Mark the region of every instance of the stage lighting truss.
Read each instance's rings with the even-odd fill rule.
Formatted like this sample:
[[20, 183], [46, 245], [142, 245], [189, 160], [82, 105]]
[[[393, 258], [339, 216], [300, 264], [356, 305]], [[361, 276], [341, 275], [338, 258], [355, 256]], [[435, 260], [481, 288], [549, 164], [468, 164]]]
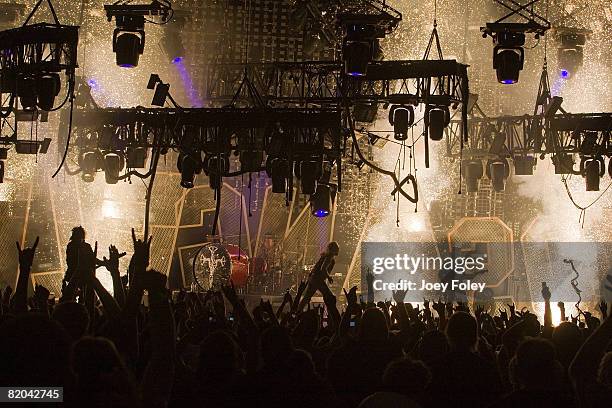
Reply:
[[[578, 114], [558, 113], [547, 118], [546, 126], [540, 131], [532, 132], [532, 125], [540, 116], [473, 117], [468, 120], [468, 132], [469, 136], [464, 153], [489, 158], [513, 158], [516, 175], [531, 175], [538, 156], [541, 160], [548, 156], [552, 159], [557, 174], [584, 174], [584, 166], [578, 166], [579, 162], [589, 158], [612, 157], [612, 130], [609, 125], [612, 121], [612, 113], [590, 113]], [[447, 156], [460, 157], [461, 121], [452, 120], [446, 132]], [[599, 172], [603, 171], [604, 166], [599, 164]]]
[[[130, 150], [167, 152], [171, 149], [178, 151], [181, 155], [201, 162], [194, 166], [192, 161], [177, 163], [187, 188], [193, 184], [191, 173], [197, 174], [200, 167], [210, 177], [230, 177], [246, 173], [267, 170], [263, 162], [279, 159], [285, 162], [287, 171], [273, 176], [286, 178], [286, 193], [292, 195], [291, 171], [296, 163], [310, 160], [314, 157], [337, 164], [338, 173], [341, 169], [340, 160], [342, 153], [341, 113], [335, 109], [317, 109], [295, 108], [280, 109], [246, 108], [148, 109], [80, 109], [75, 111], [73, 118], [75, 130], [71, 146], [73, 152], [98, 151], [102, 157], [111, 152], [125, 157], [125, 172], [118, 177], [122, 179], [132, 176], [145, 178], [151, 175], [134, 170], [130, 164]], [[60, 124], [60, 135], [67, 124], [65, 119]], [[69, 173], [75, 173], [79, 170], [70, 169]], [[103, 169], [102, 163], [98, 169]]]
[[[493, 67], [496, 71], [498, 82], [505, 84], [513, 84], [518, 82], [520, 72], [523, 68], [524, 62], [524, 49], [526, 34], [532, 32], [537, 40], [552, 27], [549, 21], [535, 12], [534, 6], [540, 0], [531, 0], [523, 5], [513, 0], [493, 0], [510, 12], [492, 23], [488, 23], [480, 29], [484, 38], [491, 36], [495, 45], [493, 55]], [[524, 21], [518, 22], [509, 22], [513, 18]]]
[[115, 18], [117, 28], [113, 32], [113, 51], [115, 52], [117, 65], [127, 68], [138, 66], [139, 56], [143, 54], [145, 45], [145, 23], [148, 16], [157, 16], [161, 17], [161, 22], [155, 24], [166, 24], [172, 17], [173, 10], [171, 4], [168, 0], [154, 0], [149, 4], [133, 4], [126, 0], [109, 5], [104, 6], [107, 18], [109, 22]]
[[[49, 145], [43, 140], [35, 140], [29, 144], [27, 148], [23, 148], [25, 142], [17, 139], [17, 127], [19, 122], [45, 121], [48, 111], [58, 110], [68, 101], [72, 102], [74, 98], [75, 72], [77, 64], [78, 26], [63, 25], [59, 22], [51, 1], [47, 0], [54, 22], [48, 23], [27, 24], [44, 1], [39, 0], [21, 27], [0, 31], [0, 118], [1, 124], [0, 145], [6, 146], [15, 145], [17, 153], [44, 153]], [[60, 97], [61, 103], [56, 103], [56, 97], [61, 95], [62, 84], [65, 89], [65, 95]], [[61, 74], [65, 74], [65, 80], [62, 80]]]

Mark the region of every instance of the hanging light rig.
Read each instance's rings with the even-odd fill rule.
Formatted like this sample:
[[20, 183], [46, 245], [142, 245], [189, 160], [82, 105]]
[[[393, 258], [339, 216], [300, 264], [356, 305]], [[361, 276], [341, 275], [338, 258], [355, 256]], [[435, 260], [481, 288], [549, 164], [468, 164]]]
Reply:
[[384, 4], [377, 14], [353, 13], [342, 13], [337, 16], [337, 23], [341, 30], [343, 39], [342, 42], [342, 59], [344, 63], [344, 73], [348, 76], [358, 78], [364, 78], [367, 74], [368, 65], [373, 60], [380, 56], [380, 47], [379, 40], [392, 32], [402, 19], [401, 14], [385, 5]]
[[[74, 99], [75, 75], [77, 64], [78, 26], [62, 25], [59, 21], [51, 0], [39, 0], [30, 13], [21, 27], [0, 31], [0, 91], [3, 101], [0, 112], [3, 130], [9, 129], [10, 135], [0, 135], [0, 145], [15, 145], [18, 153], [34, 154], [45, 153], [50, 139], [30, 141], [17, 140], [17, 125], [20, 113], [29, 113], [31, 118], [38, 118], [40, 111], [46, 112], [58, 110], [69, 101], [71, 106]], [[34, 24], [28, 24], [43, 2], [47, 3], [53, 18], [53, 23], [46, 22]], [[66, 77], [64, 84], [66, 89], [65, 96], [59, 104], [55, 102], [62, 88], [62, 72]], [[28, 148], [23, 148], [26, 143]]]
[[557, 67], [559, 74], [562, 79], [571, 79], [578, 70], [582, 67], [584, 58], [584, 47], [592, 31], [586, 29], [562, 27], [555, 27], [555, 38], [558, 44], [557, 53]]
[[121, 67], [126, 68], [135, 68], [138, 64], [140, 55], [144, 54], [145, 40], [145, 26], [146, 16], [161, 16], [161, 22], [155, 24], [165, 24], [172, 18], [173, 12], [170, 2], [154, 0], [149, 4], [142, 5], [136, 4], [113, 4], [104, 6], [109, 23], [114, 16], [117, 26], [113, 33], [113, 51], [116, 55], [116, 64]]
[[[534, 10], [534, 5], [540, 0], [534, 0], [522, 5], [513, 0], [493, 0], [511, 12], [492, 23], [488, 23], [480, 29], [484, 39], [488, 36], [492, 37], [494, 45], [493, 58], [493, 67], [496, 71], [497, 81], [503, 84], [513, 84], [518, 82], [520, 73], [524, 65], [525, 56], [524, 47], [527, 33], [533, 33], [537, 40], [551, 28], [550, 22], [545, 18], [537, 14]], [[508, 22], [509, 18], [517, 16], [527, 21], [519, 22]]]

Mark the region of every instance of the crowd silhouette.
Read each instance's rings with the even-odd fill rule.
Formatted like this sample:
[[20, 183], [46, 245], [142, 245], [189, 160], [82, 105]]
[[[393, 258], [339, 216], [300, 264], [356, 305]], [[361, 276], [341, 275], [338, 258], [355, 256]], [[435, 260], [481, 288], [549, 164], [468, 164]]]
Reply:
[[[392, 301], [374, 303], [372, 286], [366, 299], [359, 301], [356, 286], [345, 292], [342, 301], [330, 293], [324, 296], [324, 306], [311, 306], [302, 296], [310, 297], [316, 288], [303, 281], [294, 297], [287, 292], [279, 308], [264, 300], [250, 309], [231, 284], [218, 291], [199, 293], [180, 291], [173, 296], [166, 286], [166, 276], [148, 268], [151, 238], [138, 239], [132, 229], [133, 254], [125, 275], [119, 269], [119, 259], [126, 255], [113, 246], [99, 260], [97, 244], [92, 248], [85, 240], [85, 230], [76, 227], [67, 248], [67, 270], [60, 299], [50, 299], [49, 290], [39, 285], [28, 298], [29, 276], [39, 239], [29, 249], [19, 247], [19, 277], [15, 289], [3, 288], [0, 316], [0, 386], [63, 386], [64, 406], [87, 407], [337, 407], [341, 408], [484, 407], [612, 407], [612, 322], [606, 302], [601, 301], [598, 316], [584, 312], [580, 319], [566, 318], [563, 304], [551, 305], [549, 289], [543, 284], [544, 322], [525, 309], [517, 311], [513, 304], [493, 313], [480, 307], [471, 311], [467, 304], [425, 301], [420, 308], [404, 302], [407, 292], [394, 292]], [[114, 283], [112, 296], [96, 277], [96, 268], [106, 268]], [[552, 326], [552, 307], [561, 307], [562, 323]]]

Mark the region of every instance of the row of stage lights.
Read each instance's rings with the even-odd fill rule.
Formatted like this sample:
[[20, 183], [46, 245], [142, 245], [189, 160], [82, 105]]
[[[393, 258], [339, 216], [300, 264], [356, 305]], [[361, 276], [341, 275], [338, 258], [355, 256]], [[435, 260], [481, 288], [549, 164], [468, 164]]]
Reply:
[[[509, 160], [504, 158], [488, 159], [483, 166], [483, 159], [467, 159], [462, 161], [462, 172], [467, 192], [472, 194], [479, 191], [479, 182], [485, 175], [490, 180], [493, 191], [500, 192], [505, 190], [506, 180], [511, 176], [511, 168]], [[600, 191], [600, 180], [604, 177], [606, 170], [605, 162], [603, 156], [583, 156], [580, 161], [579, 169], [574, 171], [574, 160], [572, 155], [563, 153], [551, 157], [555, 170], [555, 174], [573, 174], [582, 176], [585, 180], [586, 191]], [[533, 176], [537, 162], [536, 157], [529, 155], [517, 155], [512, 158], [515, 176]], [[608, 164], [608, 175], [612, 179], [612, 158]]]
[[[330, 182], [332, 166], [330, 162], [324, 161], [316, 157], [306, 160], [291, 162], [284, 158], [269, 156], [265, 162], [265, 172], [271, 180], [271, 192], [286, 194], [291, 184], [288, 178], [296, 177], [300, 183], [300, 193], [310, 196], [312, 214], [317, 217], [324, 217], [330, 214], [338, 187]], [[109, 149], [100, 149], [92, 147], [83, 147], [78, 156], [78, 163], [80, 167], [82, 180], [89, 183], [94, 181], [98, 172], [104, 172], [106, 184], [115, 184], [122, 179], [120, 175], [124, 169], [140, 169], [145, 168], [147, 157], [147, 149], [143, 147], [129, 147], [125, 151]], [[177, 155], [177, 168], [181, 175], [180, 185], [188, 190], [195, 186], [195, 179], [197, 175], [203, 173], [208, 176], [209, 186], [213, 191], [222, 188], [222, 178], [218, 175], [230, 172], [230, 154], [200, 157], [202, 153], [186, 149]], [[241, 172], [259, 172], [264, 159], [264, 151], [243, 150], [234, 152], [240, 164], [239, 168]]]
[[[514, 84], [518, 82], [520, 73], [524, 66], [525, 52], [524, 47], [526, 38], [525, 33], [508, 31], [493, 33], [494, 43], [495, 45], [493, 55], [493, 67], [496, 71], [497, 81], [503, 84]], [[569, 79], [580, 69], [583, 64], [584, 54], [584, 47], [589, 33], [585, 30], [559, 29], [557, 39], [558, 43], [557, 54], [557, 64], [560, 77], [564, 79]]]

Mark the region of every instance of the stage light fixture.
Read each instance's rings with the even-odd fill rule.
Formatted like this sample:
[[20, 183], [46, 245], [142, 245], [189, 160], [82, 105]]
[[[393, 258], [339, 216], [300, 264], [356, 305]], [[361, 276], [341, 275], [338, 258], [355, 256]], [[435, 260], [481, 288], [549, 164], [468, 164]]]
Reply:
[[272, 193], [285, 193], [286, 191], [287, 178], [289, 174], [289, 169], [288, 160], [281, 158], [274, 158], [270, 160], [270, 173], [272, 180]]
[[151, 74], [149, 80], [148, 79], [147, 89], [151, 90], [155, 89], [155, 88], [157, 84], [158, 83], [162, 82], [161, 79], [158, 74]]
[[444, 136], [444, 129], [449, 125], [450, 121], [450, 112], [448, 106], [432, 106], [426, 114], [428, 115], [428, 125], [429, 135], [431, 140], [438, 141], [442, 140]]
[[493, 55], [493, 67], [496, 71], [498, 83], [507, 84], [513, 84], [518, 82], [520, 72], [523, 68], [524, 64], [524, 54], [525, 34], [518, 32], [498, 32], [493, 35], [495, 45]]
[[137, 66], [139, 62], [139, 57], [144, 51], [145, 34], [144, 31], [144, 21], [143, 19], [142, 27], [143, 29], [125, 32], [126, 28], [116, 29], [113, 39], [113, 50], [116, 55], [116, 64], [121, 67], [126, 68], [133, 68]]
[[263, 161], [264, 152], [260, 150], [241, 150], [239, 153], [240, 166], [240, 170], [244, 172], [257, 172], [261, 169], [261, 165]]
[[559, 44], [557, 52], [557, 64], [561, 77], [565, 79], [569, 79], [582, 67], [584, 58], [584, 45], [586, 44], [587, 36], [591, 31], [578, 29], [564, 28], [559, 28], [557, 31], [557, 40]]
[[50, 138], [46, 138], [42, 140], [28, 140], [30, 139], [22, 140], [17, 140], [14, 142], [15, 148], [16, 153], [21, 154], [39, 154], [37, 153], [45, 154], [47, 153], [51, 140]]
[[563, 112], [562, 108], [563, 98], [560, 96], [553, 96], [545, 107], [544, 112], [544, 117], [548, 118], [552, 118], [560, 109]]
[[180, 63], [184, 58], [186, 54], [182, 36], [187, 22], [189, 13], [182, 10], [174, 10], [172, 16], [164, 27], [165, 27], [163, 37], [161, 41], [164, 51], [168, 59], [174, 64]]
[[47, 73], [41, 75], [37, 80], [37, 91], [38, 107], [44, 111], [50, 111], [54, 108], [55, 99], [59, 94], [61, 87], [60, 75], [56, 73]]
[[586, 185], [586, 191], [600, 191], [600, 179], [604, 176], [605, 172], [605, 163], [603, 157], [598, 157], [596, 158], [583, 158], [581, 161], [581, 174], [585, 177]]
[[523, 67], [524, 61], [524, 54], [522, 49], [502, 49], [496, 48], [494, 59], [494, 68], [496, 71], [498, 83], [507, 84], [513, 84], [518, 82], [520, 73]]
[[399, 141], [407, 140], [408, 136], [408, 131], [410, 127], [414, 124], [414, 110], [412, 106], [408, 105], [392, 105], [389, 112], [389, 122], [394, 128], [394, 138]]
[[509, 162], [505, 159], [497, 159], [495, 160], [490, 160], [487, 162], [486, 171], [487, 177], [491, 180], [491, 184], [495, 192], [501, 192], [505, 190], [505, 180], [509, 177], [510, 173]]
[[311, 195], [315, 193], [317, 184], [317, 180], [321, 174], [321, 164], [317, 161], [312, 160], [310, 161], [303, 161], [299, 164], [300, 172], [300, 179], [301, 193]]
[[36, 79], [31, 75], [20, 75], [17, 81], [17, 95], [20, 99], [20, 102], [23, 109], [27, 111], [31, 111], [36, 110]]
[[98, 169], [98, 153], [95, 151], [87, 151], [82, 153], [80, 157], [80, 165], [82, 176], [82, 180], [89, 183], [94, 181], [96, 173]]
[[520, 72], [523, 68], [525, 59], [525, 52], [524, 47], [527, 33], [533, 33], [536, 41], [551, 28], [551, 24], [545, 17], [538, 14], [533, 8], [533, 4], [540, 0], [533, 0], [528, 4], [532, 7], [529, 13], [524, 12], [527, 5], [522, 5], [513, 0], [495, 0], [495, 2], [502, 6], [509, 12], [502, 17], [493, 22], [487, 23], [486, 26], [479, 28], [484, 38], [491, 36], [494, 44], [493, 57], [493, 67], [496, 71], [497, 81], [503, 84], [513, 84], [519, 81]]
[[561, 153], [555, 155], [551, 157], [551, 159], [555, 168], [555, 174], [574, 174], [573, 166], [574, 168], [574, 157], [570, 154], [565, 153]]
[[104, 164], [105, 180], [107, 184], [117, 184], [119, 175], [124, 166], [125, 160], [122, 155], [112, 152], [114, 153], [108, 153], [104, 155]]
[[183, 188], [190, 189], [194, 187], [195, 176], [198, 171], [200, 164], [191, 155], [180, 153], [177, 160], [177, 168], [181, 175], [181, 179], [180, 184]]
[[471, 160], [463, 160], [463, 169], [467, 192], [471, 193], [478, 192], [479, 182], [483, 175], [483, 166], [482, 161], [477, 159]]
[[128, 68], [132, 68], [137, 66], [139, 62], [139, 57], [143, 54], [145, 45], [145, 33], [144, 29], [145, 17], [153, 15], [161, 16], [162, 20], [162, 25], [166, 23], [172, 11], [170, 3], [153, 0], [150, 4], [146, 5], [126, 3], [107, 5], [104, 6], [108, 21], [115, 17], [116, 23], [116, 28], [113, 33], [113, 51], [116, 55], [116, 64], [121, 67]]
[[225, 157], [214, 156], [206, 160], [206, 165], [208, 170], [207, 174], [209, 178], [209, 187], [213, 190], [219, 190], [222, 186], [222, 177], [219, 171], [223, 172], [227, 172], [229, 169], [229, 163]]
[[331, 186], [324, 184], [318, 184], [315, 193], [311, 197], [310, 201], [311, 207], [311, 213], [316, 217], [320, 218], [328, 216], [330, 214], [332, 206], [332, 197]]
[[371, 49], [369, 43], [362, 41], [353, 41], [346, 44], [343, 50], [343, 53], [345, 61], [345, 73], [350, 76], [359, 77], [365, 76], [367, 73], [367, 67], [371, 59]]
[[376, 37], [376, 28], [369, 24], [358, 22], [351, 22], [345, 25], [343, 46], [342, 51], [345, 69], [345, 74], [354, 77], [362, 77], [366, 75], [368, 66], [373, 57], [373, 42]]
[[170, 84], [166, 84], [159, 82], [155, 88], [155, 91], [153, 99], [151, 103], [151, 105], [156, 106], [163, 107], [169, 94]]
[[126, 151], [126, 167], [132, 169], [140, 168], [144, 168], [146, 163], [147, 155], [147, 149], [143, 147], [128, 147]]
[[514, 174], [518, 176], [534, 175], [534, 170], [536, 163], [536, 158], [529, 155], [523, 156], [514, 156], [513, 160], [514, 164], [514, 170], [515, 168]]

